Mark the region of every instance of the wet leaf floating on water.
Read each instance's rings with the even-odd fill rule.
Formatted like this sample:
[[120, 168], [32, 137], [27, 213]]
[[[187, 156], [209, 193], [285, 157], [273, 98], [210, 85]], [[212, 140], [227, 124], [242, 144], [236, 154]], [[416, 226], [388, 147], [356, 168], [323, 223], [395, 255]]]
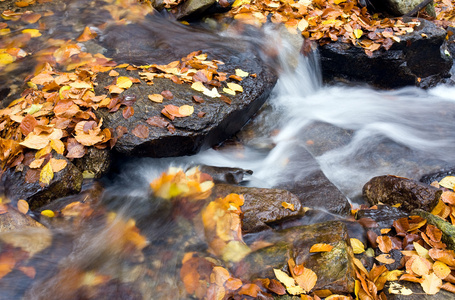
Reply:
[[88, 26], [86, 26], [83, 31], [81, 35], [76, 39], [79, 42], [84, 42], [92, 39], [96, 37], [98, 35], [94, 32], [92, 32]]
[[29, 206], [28, 202], [22, 199], [19, 199], [17, 203], [17, 207], [20, 213], [21, 212], [23, 214], [27, 214], [27, 213], [29, 210]]
[[51, 218], [52, 218], [56, 215], [55, 214], [52, 210], [43, 210], [41, 213], [41, 215]]

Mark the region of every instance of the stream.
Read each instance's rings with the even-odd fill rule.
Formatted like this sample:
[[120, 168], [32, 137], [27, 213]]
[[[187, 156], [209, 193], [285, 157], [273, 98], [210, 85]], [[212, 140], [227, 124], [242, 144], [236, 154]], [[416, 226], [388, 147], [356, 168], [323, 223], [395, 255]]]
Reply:
[[[187, 219], [172, 216], [159, 210], [160, 205], [148, 202], [149, 184], [170, 166], [186, 168], [200, 164], [224, 167], [234, 167], [252, 170], [254, 174], [246, 176], [242, 185], [256, 187], [276, 187], [290, 179], [298, 181], [315, 168], [320, 168], [327, 177], [350, 201], [354, 208], [362, 203], [362, 186], [374, 176], [389, 174], [418, 179], [423, 175], [455, 165], [455, 126], [453, 120], [455, 116], [455, 87], [440, 86], [427, 90], [410, 87], [389, 91], [380, 91], [364, 85], [322, 85], [317, 52], [307, 57], [300, 56], [297, 65], [289, 66], [284, 62], [279, 80], [271, 96], [263, 108], [237, 136], [223, 144], [193, 156], [160, 159], [144, 158], [127, 160], [117, 167], [116, 173], [102, 180], [105, 188], [100, 209], [117, 211], [109, 227], [95, 217], [76, 225], [51, 223], [51, 234], [45, 228], [14, 232], [14, 240], [24, 239], [33, 244], [46, 243], [51, 246], [33, 256], [28, 265], [34, 266], [39, 275], [33, 280], [16, 270], [0, 280], [0, 299], [172, 299], [186, 298], [179, 277], [182, 254], [188, 251], [200, 251], [203, 247], [195, 230]], [[142, 253], [126, 252], [116, 248], [116, 229], [128, 227], [128, 218], [135, 219], [140, 230], [147, 238], [149, 244]], [[301, 147], [307, 148], [320, 166], [295, 159]], [[283, 58], [300, 55], [288, 48]], [[74, 282], [82, 282], [87, 288], [82, 292]], [[57, 201], [68, 203], [75, 198], [68, 197]], [[100, 281], [103, 289], [93, 289]]]

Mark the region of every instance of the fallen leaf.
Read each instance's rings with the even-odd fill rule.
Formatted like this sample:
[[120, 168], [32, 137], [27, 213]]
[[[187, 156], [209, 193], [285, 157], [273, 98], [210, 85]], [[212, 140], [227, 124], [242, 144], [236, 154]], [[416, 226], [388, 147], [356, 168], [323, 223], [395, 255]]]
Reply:
[[127, 89], [131, 87], [133, 83], [130, 78], [129, 78], [125, 76], [122, 76], [117, 78], [116, 86], [123, 89]]
[[203, 92], [204, 95], [214, 98], [220, 97], [220, 94], [219, 94], [217, 89], [215, 88], [216, 87], [212, 88], [212, 90], [210, 90], [206, 88]]
[[174, 97], [171, 91], [167, 90], [165, 90], [161, 92], [161, 95], [168, 100], [172, 100]]
[[27, 213], [29, 210], [29, 206], [28, 202], [22, 199], [19, 199], [17, 203], [17, 207], [20, 213], [21, 212], [23, 214], [27, 214]]
[[445, 176], [440, 182], [439, 180], [439, 185], [440, 185], [447, 188], [454, 190], [455, 180], [455, 176]]
[[190, 116], [194, 111], [194, 107], [189, 105], [183, 105], [179, 107], [178, 111], [180, 115], [186, 117], [186, 116]]
[[453, 205], [455, 205], [455, 192], [449, 191], [444, 191], [442, 194], [440, 199], [445, 203]]
[[55, 216], [55, 213], [51, 210], [43, 210], [41, 213], [41, 215], [51, 218]]
[[40, 173], [40, 182], [44, 184], [45, 185], [49, 185], [50, 181], [53, 179], [54, 175], [50, 162], [48, 162], [43, 168]]
[[33, 169], [36, 169], [41, 167], [45, 159], [43, 158], [39, 158], [41, 159], [36, 159], [29, 164], [29, 167]]
[[55, 174], [56, 173], [64, 169], [67, 165], [67, 160], [63, 159], [59, 159], [51, 158], [49, 161], [50, 165], [51, 163], [52, 170]]
[[360, 29], [354, 29], [353, 32], [355, 37], [358, 39], [363, 35], [363, 31]]
[[442, 280], [433, 273], [432, 273], [428, 275], [423, 275], [424, 280], [420, 283], [425, 293], [431, 295], [438, 293], [442, 285]]
[[391, 258], [392, 257], [388, 254], [382, 254], [374, 258], [378, 261], [384, 264], [391, 264], [395, 262], [395, 259]]
[[149, 128], [146, 126], [142, 124], [138, 124], [132, 131], [132, 135], [133, 134], [137, 137], [143, 139], [148, 138], [149, 134]]
[[226, 281], [225, 286], [228, 289], [234, 291], [239, 289], [243, 284], [241, 280], [236, 278], [232, 278], [232, 277]]
[[235, 75], [242, 77], [246, 77], [250, 74], [249, 73], [244, 71], [240, 69], [235, 69]]
[[444, 283], [441, 287], [441, 289], [443, 289], [453, 293], [455, 293], [455, 286], [448, 282]]
[[33, 37], [37, 37], [41, 36], [41, 34], [38, 29], [26, 29], [22, 30], [22, 33], [27, 34], [29, 34], [33, 39]]
[[161, 94], [150, 94], [152, 95], [148, 95], [149, 100], [150, 100], [157, 103], [162, 103], [164, 98]]
[[238, 293], [240, 295], [247, 295], [254, 298], [257, 298], [258, 292], [262, 291], [261, 290], [259, 286], [255, 284], [249, 283], [248, 284], [244, 284]]
[[317, 244], [312, 245], [309, 251], [310, 253], [317, 252], [330, 252], [333, 248], [333, 246], [329, 244], [321, 243]]
[[198, 81], [196, 82], [194, 82], [191, 86], [191, 88], [197, 91], [202, 92], [206, 90], [207, 89], [202, 82]]
[[430, 274], [429, 273], [430, 269], [426, 262], [424, 258], [420, 257], [416, 257], [412, 263], [411, 268], [412, 272], [413, 272], [418, 275], [422, 276]]
[[354, 254], [359, 254], [365, 252], [364, 244], [359, 240], [355, 238], [350, 238], [350, 242], [353, 249]]
[[202, 97], [198, 96], [194, 96], [194, 94], [192, 97], [195, 102], [199, 103], [203, 103], [205, 102]]
[[430, 258], [429, 253], [428, 255], [428, 250], [422, 246], [418, 243], [417, 242], [413, 242], [413, 244], [414, 248], [420, 257], [425, 258]]
[[294, 204], [292, 204], [284, 201], [281, 203], [282, 207], [285, 207], [283, 208], [288, 209], [292, 211], [296, 211], [295, 210]]
[[65, 148], [64, 144], [61, 140], [57, 139], [53, 139], [50, 141], [50, 145], [52, 149], [58, 153], [58, 154], [63, 155]]
[[112, 77], [115, 77], [119, 75], [120, 74], [116, 71], [115, 70], [111, 70], [108, 75]]
[[132, 106], [128, 106], [123, 109], [122, 114], [125, 119], [128, 119], [134, 115], [134, 108]]
[[392, 242], [389, 236], [378, 236], [376, 240], [376, 241], [378, 244], [379, 249], [384, 253], [389, 253], [392, 248]]
[[294, 277], [294, 278], [298, 285], [299, 286], [307, 293], [311, 291], [314, 287], [316, 284], [317, 280], [317, 276], [315, 272], [308, 268], [304, 268], [303, 273], [300, 275]]
[[444, 263], [439, 261], [436, 261], [433, 265], [433, 270], [436, 275], [437, 276], [442, 279], [445, 279], [451, 272], [450, 268]]
[[84, 30], [80, 36], [76, 39], [79, 42], [84, 42], [92, 39], [96, 37], [97, 35], [94, 31], [93, 33], [87, 25], [84, 29]]
[[284, 284], [288, 292], [293, 295], [298, 295], [304, 293], [304, 291], [301, 286], [296, 286], [295, 280], [284, 272], [278, 269], [273, 268], [273, 270], [277, 279], [282, 283]]
[[391, 294], [405, 295], [409, 295], [413, 294], [412, 290], [409, 289], [395, 282], [391, 282], [389, 288], [388, 292]]

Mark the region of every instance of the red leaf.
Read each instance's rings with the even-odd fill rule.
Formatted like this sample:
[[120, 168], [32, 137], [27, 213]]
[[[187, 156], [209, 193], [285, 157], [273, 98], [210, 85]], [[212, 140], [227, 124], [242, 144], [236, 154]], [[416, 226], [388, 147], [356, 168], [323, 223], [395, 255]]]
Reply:
[[123, 109], [123, 113], [122, 113], [124, 118], [127, 119], [133, 116], [134, 114], [134, 108], [131, 106], [129, 106]]
[[164, 98], [168, 100], [172, 100], [174, 97], [172, 93], [173, 92], [168, 91], [170, 90], [164, 90], [166, 91], [162, 91], [161, 94]]
[[143, 139], [147, 138], [149, 135], [149, 128], [146, 126], [142, 124], [138, 124], [132, 131], [132, 133], [137, 137]]
[[26, 136], [31, 132], [33, 131], [35, 127], [38, 123], [36, 119], [32, 116], [30, 115], [26, 115], [22, 121], [19, 128], [24, 136]]

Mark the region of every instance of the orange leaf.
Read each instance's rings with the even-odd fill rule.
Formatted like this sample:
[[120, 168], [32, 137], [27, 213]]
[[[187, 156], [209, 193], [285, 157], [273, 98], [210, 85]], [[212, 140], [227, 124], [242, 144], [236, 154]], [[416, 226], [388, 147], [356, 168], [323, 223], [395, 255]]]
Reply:
[[116, 71], [115, 70], [111, 70], [108, 75], [112, 77], [115, 77], [119, 75], [120, 74]]
[[442, 194], [440, 199], [445, 203], [453, 205], [455, 205], [455, 192], [449, 191], [444, 191]]
[[0, 215], [3, 214], [7, 213], [8, 212], [8, 208], [5, 204], [1, 203], [0, 204]]
[[401, 276], [399, 280], [403, 280], [417, 283], [421, 283], [423, 280], [423, 279], [411, 274], [407, 274], [407, 273]]
[[1, 254], [0, 255], [0, 279], [4, 277], [6, 275], [11, 272], [14, 267], [16, 263], [14, 256], [12, 252], [5, 252]]
[[213, 283], [214, 283], [219, 286], [224, 286], [225, 282], [231, 277], [229, 273], [229, 271], [224, 268], [219, 266], [215, 266], [212, 271], [211, 275], [210, 276], [210, 282]]
[[243, 284], [241, 280], [236, 278], [230, 278], [226, 281], [225, 286], [226, 288], [230, 290], [234, 291], [240, 288]]
[[392, 248], [392, 242], [389, 236], [378, 236], [376, 240], [376, 241], [378, 244], [379, 249], [384, 253], [389, 253]]
[[148, 95], [149, 100], [150, 100], [157, 103], [162, 103], [163, 101], [163, 96], [160, 94], [151, 94], [153, 95]]
[[56, 173], [64, 169], [67, 165], [67, 161], [64, 159], [59, 159], [51, 158], [49, 162], [51, 164], [52, 170], [55, 174]]
[[24, 273], [28, 277], [33, 279], [36, 275], [36, 271], [34, 267], [30, 266], [19, 266], [18, 269]]
[[240, 295], [246, 295], [256, 298], [258, 294], [261, 290], [259, 286], [258, 285], [249, 283], [242, 286], [242, 287], [238, 293]]
[[24, 214], [28, 214], [27, 213], [29, 210], [29, 206], [28, 202], [22, 199], [17, 201], [17, 207], [19, 211], [20, 212]]
[[419, 256], [420, 257], [416, 257], [412, 263], [411, 268], [412, 271], [416, 274], [421, 276], [426, 275], [429, 273], [430, 269], [426, 262], [427, 262], [425, 259]]
[[86, 26], [84, 29], [83, 33], [76, 39], [79, 42], [84, 42], [92, 39], [96, 37], [97, 35], [96, 33], [91, 31], [89, 27]]
[[134, 108], [131, 106], [127, 106], [129, 107], [124, 108], [122, 114], [125, 119], [128, 119], [134, 115]]
[[455, 286], [450, 283], [447, 282], [445, 283], [441, 286], [441, 289], [443, 289], [453, 293], [455, 293]]
[[64, 144], [61, 140], [57, 139], [52, 139], [50, 143], [51, 148], [57, 152], [59, 154], [63, 155], [65, 148]]
[[385, 264], [391, 264], [395, 262], [395, 260], [388, 254], [382, 254], [374, 258], [378, 261]]
[[294, 204], [293, 204], [286, 202], [282, 201], [284, 202], [281, 203], [282, 205], [285, 209], [290, 209], [291, 211], [295, 211], [295, 209]]
[[316, 252], [330, 252], [333, 248], [333, 246], [329, 244], [319, 243], [321, 244], [316, 244], [312, 245], [312, 246], [309, 251], [311, 252], [309, 253]]
[[305, 268], [304, 268], [303, 272], [300, 276], [295, 276], [294, 278], [297, 283], [303, 290], [307, 292], [311, 291], [316, 284], [317, 280], [317, 276], [315, 272], [314, 273], [311, 269]]

